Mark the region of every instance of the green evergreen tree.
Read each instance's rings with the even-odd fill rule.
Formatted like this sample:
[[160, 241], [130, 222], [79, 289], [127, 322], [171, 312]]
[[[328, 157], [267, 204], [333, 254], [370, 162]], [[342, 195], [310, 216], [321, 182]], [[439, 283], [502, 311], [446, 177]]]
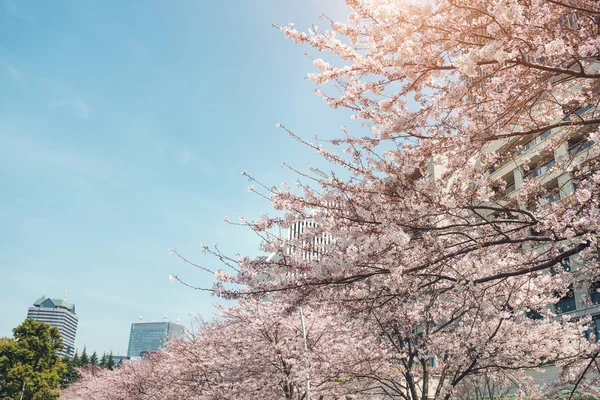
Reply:
[[91, 356], [89, 361], [90, 365], [94, 366], [94, 367], [98, 366], [98, 361], [99, 363], [98, 357], [96, 351], [94, 351]]
[[103, 353], [103, 354], [100, 360], [99, 365], [100, 368], [107, 368], [107, 361], [108, 361], [106, 353]]
[[64, 347], [57, 328], [28, 318], [20, 325], [13, 329], [14, 338], [0, 338], [0, 398], [7, 400], [55, 400], [59, 395], [56, 391], [62, 375], [67, 367], [55, 353]]
[[77, 353], [76, 352], [73, 358], [66, 357], [62, 360], [66, 365], [66, 371], [62, 374], [60, 382], [61, 388], [67, 388], [71, 384], [76, 381], [79, 377], [78, 372], [74, 369], [79, 366], [77, 365], [79, 361]]
[[107, 367], [109, 370], [113, 370], [115, 367], [115, 362], [113, 357], [112, 350], [108, 357], [107, 362]]
[[79, 365], [80, 367], [84, 367], [88, 365], [90, 361], [88, 356], [87, 353], [87, 352], [85, 345], [82, 353], [80, 357]]
[[72, 366], [75, 367], [79, 367], [80, 365], [80, 359], [78, 353], [78, 351], [76, 350], [73, 357], [71, 361]]

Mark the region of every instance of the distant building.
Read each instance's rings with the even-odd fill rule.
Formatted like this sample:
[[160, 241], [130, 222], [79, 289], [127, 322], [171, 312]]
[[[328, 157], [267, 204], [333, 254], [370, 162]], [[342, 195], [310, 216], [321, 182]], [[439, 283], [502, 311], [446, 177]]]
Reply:
[[74, 347], [78, 322], [78, 318], [75, 312], [75, 305], [64, 300], [41, 297], [28, 309], [27, 318], [31, 318], [39, 322], [43, 322], [58, 328], [64, 345], [63, 349], [56, 353], [62, 357], [66, 355], [73, 356], [74, 352]]
[[314, 235], [310, 235], [309, 232], [312, 228], [314, 230], [318, 228], [318, 224], [309, 218], [297, 221], [291, 225], [288, 231], [288, 242], [287, 255], [300, 255], [302, 259], [309, 260], [317, 259], [325, 252], [326, 248], [332, 241], [331, 235], [324, 233]]
[[141, 357], [148, 353], [156, 351], [165, 346], [166, 340], [171, 340], [183, 336], [185, 332], [185, 328], [177, 323], [167, 322], [153, 322], [141, 323], [133, 323], [131, 327], [128, 351], [128, 357]]
[[113, 360], [116, 366], [117, 365], [121, 362], [124, 361], [131, 359], [129, 358], [131, 357], [126, 356], [112, 355]]

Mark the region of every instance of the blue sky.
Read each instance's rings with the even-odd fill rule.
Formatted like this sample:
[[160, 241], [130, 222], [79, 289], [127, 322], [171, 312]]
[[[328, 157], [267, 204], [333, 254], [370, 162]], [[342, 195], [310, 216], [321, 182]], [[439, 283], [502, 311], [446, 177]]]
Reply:
[[76, 304], [79, 320], [76, 347], [125, 354], [130, 326], [142, 314], [145, 320], [160, 320], [166, 312], [171, 321], [178, 317], [188, 326], [190, 313], [211, 317], [215, 297], [185, 288], [167, 279], [172, 272], [196, 285], [211, 286], [210, 277], [194, 270], [167, 253], [171, 247], [197, 262], [216, 269], [217, 262], [201, 254], [200, 244], [219, 244], [225, 252], [258, 255], [258, 241], [250, 232], [223, 223], [224, 216], [252, 218], [270, 210], [270, 204], [247, 192], [248, 183], [240, 174], [245, 170], [270, 185], [293, 180], [294, 176], [280, 165], [284, 161], [301, 168], [318, 162], [312, 153], [284, 135], [275, 125], [279, 121], [303, 136], [339, 134], [339, 126], [349, 123], [344, 113], [332, 111], [312, 91], [315, 87], [303, 77], [314, 69], [300, 46], [286, 40], [270, 23], [282, 25], [292, 22], [305, 31], [311, 23], [324, 24], [318, 17], [322, 11], [334, 17], [344, 14], [343, 0], [131, 1], [73, 1], [0, 0], [0, 272], [2, 309], [0, 317], [0, 336], [12, 336], [11, 329], [23, 320], [28, 307], [41, 295], [61, 298], [68, 288], [68, 299]]

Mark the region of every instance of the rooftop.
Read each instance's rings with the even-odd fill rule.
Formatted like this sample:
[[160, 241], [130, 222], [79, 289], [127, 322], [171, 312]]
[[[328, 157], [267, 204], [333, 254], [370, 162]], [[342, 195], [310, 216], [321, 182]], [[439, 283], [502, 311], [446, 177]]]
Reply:
[[75, 314], [75, 305], [66, 301], [62, 299], [54, 299], [46, 298], [43, 296], [37, 300], [33, 305], [37, 307], [52, 308], [62, 308], [67, 310]]

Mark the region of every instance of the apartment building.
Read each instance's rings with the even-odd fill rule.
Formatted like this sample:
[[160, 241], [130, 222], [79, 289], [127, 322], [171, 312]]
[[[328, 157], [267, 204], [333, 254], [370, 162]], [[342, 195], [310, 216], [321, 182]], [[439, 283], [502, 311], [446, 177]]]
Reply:
[[[565, 136], [558, 127], [553, 130], [547, 130], [537, 135], [493, 143], [489, 150], [500, 150], [507, 157], [488, 171], [490, 178], [495, 179], [499, 178], [506, 182], [505, 192], [510, 199], [516, 197], [524, 183], [528, 179], [537, 179], [547, 191], [545, 198], [548, 202], [556, 202], [573, 194], [576, 188], [573, 179], [573, 175], [569, 169], [563, 168], [552, 169], [558, 163], [568, 163], [575, 169], [587, 160], [592, 148], [598, 145], [587, 139], [589, 130], [582, 130]], [[600, 332], [600, 294], [597, 290], [600, 286], [600, 282], [589, 282], [571, 288], [566, 296], [562, 297], [553, 307], [557, 313], [571, 313], [578, 317], [591, 314], [594, 319], [593, 330], [597, 337]], [[565, 122], [573, 118], [589, 118], [600, 113], [593, 104], [572, 111], [564, 117]], [[563, 261], [563, 268], [569, 272], [575, 271], [580, 266], [577, 255]], [[546, 145], [558, 137], [562, 140], [559, 144], [550, 147], [552, 151], [546, 150]], [[538, 233], [532, 230], [532, 236]]]

